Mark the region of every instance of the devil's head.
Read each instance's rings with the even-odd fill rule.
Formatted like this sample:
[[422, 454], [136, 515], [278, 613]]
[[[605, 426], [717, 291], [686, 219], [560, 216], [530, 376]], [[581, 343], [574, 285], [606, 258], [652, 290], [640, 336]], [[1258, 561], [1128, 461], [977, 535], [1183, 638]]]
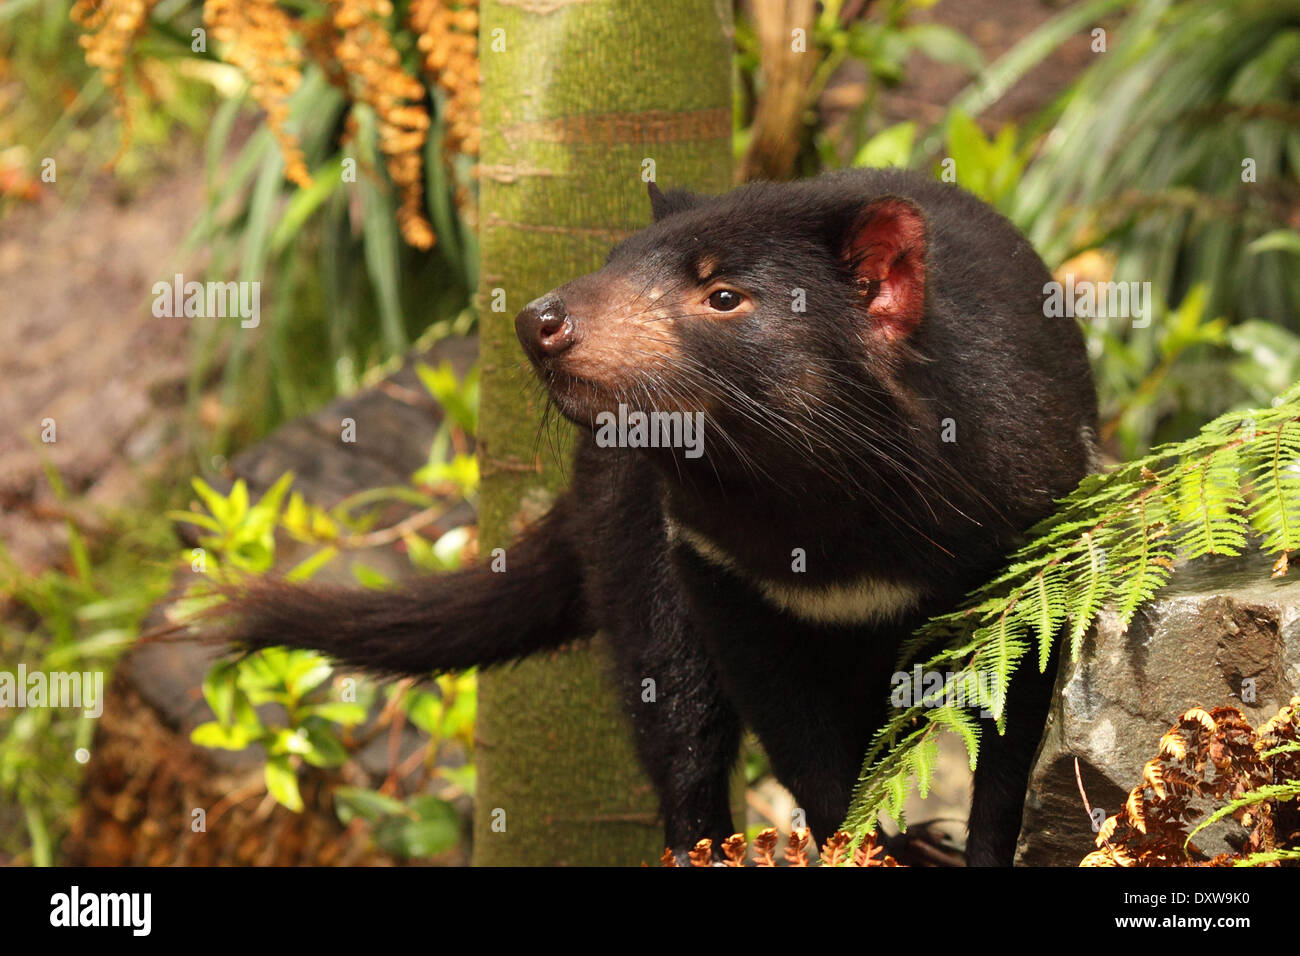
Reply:
[[869, 200], [827, 188], [824, 180], [802, 184], [754, 184], [715, 198], [649, 187], [655, 223], [615, 247], [603, 269], [572, 281], [528, 304], [515, 319], [518, 337], [561, 413], [583, 427], [594, 428], [600, 415], [624, 409], [704, 415], [708, 467], [723, 473], [767, 471], [831, 457], [861, 461], [866, 444], [889, 450], [899, 439], [889, 421], [898, 399], [894, 371], [912, 355], [911, 338], [926, 314], [927, 228], [920, 208], [908, 199], [885, 194]]

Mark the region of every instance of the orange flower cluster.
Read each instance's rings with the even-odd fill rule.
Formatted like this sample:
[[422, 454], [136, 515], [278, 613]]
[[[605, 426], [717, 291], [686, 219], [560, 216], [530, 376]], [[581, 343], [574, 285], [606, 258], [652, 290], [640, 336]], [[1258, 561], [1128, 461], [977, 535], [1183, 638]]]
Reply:
[[445, 120], [445, 150], [472, 156], [478, 156], [480, 128], [479, 123], [480, 87], [477, 30], [479, 23], [478, 0], [413, 0], [409, 15], [410, 23], [418, 36], [418, 48], [424, 56], [424, 70], [446, 95]]
[[[318, 62], [331, 83], [344, 91], [351, 101], [368, 104], [377, 114], [380, 151], [400, 198], [397, 219], [404, 241], [420, 249], [430, 248], [436, 239], [424, 210], [423, 152], [431, 123], [421, 82], [405, 72], [390, 29], [394, 10], [390, 0], [326, 0], [327, 18], [298, 19], [273, 0], [204, 0], [204, 18], [222, 57], [249, 79], [252, 97], [267, 114], [267, 123], [284, 157], [287, 179], [305, 188], [313, 184], [298, 139], [288, 130], [289, 100], [300, 85], [305, 58]], [[416, 35], [423, 68], [445, 95], [445, 150], [471, 156], [478, 154], [480, 94], [477, 44], [478, 0], [412, 0], [408, 23]], [[89, 64], [101, 69], [126, 130], [123, 150], [129, 141], [130, 127], [122, 70], [133, 40], [147, 25], [149, 11], [159, 0], [76, 0], [71, 18], [87, 32], [81, 39]], [[456, 201], [464, 205], [462, 191]]]
[[151, 9], [159, 0], [77, 0], [70, 12], [71, 20], [86, 32], [78, 40], [85, 51], [87, 64], [100, 70], [106, 85], [113, 97], [115, 113], [123, 125], [123, 141], [118, 153], [108, 166], [115, 165], [131, 141], [132, 124], [127, 102], [123, 71], [127, 55], [137, 35], [145, 29]]
[[336, 58], [335, 48], [338, 35], [331, 18], [325, 17], [300, 20], [300, 28], [303, 39], [305, 54], [320, 67], [329, 83], [346, 95], [349, 91], [347, 77]]
[[406, 243], [421, 249], [431, 248], [435, 237], [424, 211], [422, 151], [426, 141], [430, 119], [423, 105], [424, 89], [420, 82], [403, 71], [399, 54], [385, 24], [392, 11], [390, 0], [330, 0], [334, 24], [340, 33], [334, 50], [339, 63], [350, 78], [354, 98], [371, 106], [379, 119], [379, 148], [387, 157], [387, 169], [402, 199], [397, 214], [399, 228]]
[[301, 82], [302, 53], [293, 42], [295, 21], [271, 0], [206, 0], [203, 19], [220, 45], [223, 58], [244, 73], [251, 85], [251, 95], [267, 114], [267, 123], [280, 148], [286, 164], [286, 178], [302, 187], [311, 186], [312, 180], [296, 137], [286, 129], [289, 112], [288, 101]]

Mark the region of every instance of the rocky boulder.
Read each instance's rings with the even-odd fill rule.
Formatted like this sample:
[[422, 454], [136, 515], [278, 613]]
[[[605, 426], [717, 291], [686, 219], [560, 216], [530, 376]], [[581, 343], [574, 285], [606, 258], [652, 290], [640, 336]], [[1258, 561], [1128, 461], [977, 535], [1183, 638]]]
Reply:
[[[1058, 678], [1057, 697], [1032, 771], [1017, 855], [1020, 865], [1075, 865], [1094, 848], [1093, 822], [1086, 813], [1075, 770], [1076, 756], [1088, 802], [1108, 816], [1120, 810], [1130, 788], [1141, 780], [1143, 765], [1156, 754], [1160, 736], [1190, 707], [1236, 706], [1253, 725], [1266, 720], [1300, 690], [1300, 575], [1295, 571], [1279, 579], [1270, 578], [1271, 560], [1254, 553], [1240, 559], [1204, 559], [1179, 570], [1164, 589], [1138, 611], [1125, 632], [1114, 614], [1103, 613], [1086, 639], [1077, 661], [1064, 661]], [[1220, 840], [1197, 841], [1209, 853], [1230, 849]]]

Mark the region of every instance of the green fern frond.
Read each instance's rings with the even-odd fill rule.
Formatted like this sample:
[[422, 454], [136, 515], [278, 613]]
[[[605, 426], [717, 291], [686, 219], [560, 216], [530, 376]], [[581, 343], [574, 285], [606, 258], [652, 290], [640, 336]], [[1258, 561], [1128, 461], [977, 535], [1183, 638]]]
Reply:
[[1285, 783], [1265, 785], [1248, 791], [1238, 798], [1220, 807], [1199, 823], [1188, 835], [1184, 843], [1185, 847], [1190, 844], [1193, 837], [1200, 832], [1215, 823], [1242, 810], [1270, 801], [1283, 801], [1300, 797], [1300, 781], [1289, 781]]
[[1267, 490], [1268, 494], [1259, 494], [1255, 499], [1249, 513], [1250, 524], [1261, 535], [1268, 549], [1289, 552], [1300, 549], [1300, 422], [1289, 422], [1275, 432], [1272, 442], [1252, 443], [1243, 456], [1249, 481], [1254, 488]]
[[1300, 753], [1300, 742], [1287, 743], [1265, 751], [1260, 754], [1261, 758], [1266, 759], [1270, 759], [1276, 756], [1287, 753]]
[[1103, 605], [1110, 590], [1109, 578], [1105, 573], [1106, 552], [1098, 547], [1091, 532], [1084, 532], [1081, 538], [1086, 552], [1071, 566], [1079, 569], [1068, 585], [1070, 630], [1070, 654], [1072, 659], [1076, 659], [1084, 637], [1096, 614]]
[[907, 769], [914, 780], [917, 788], [918, 795], [921, 799], [925, 799], [929, 793], [933, 771], [937, 765], [939, 755], [937, 738], [932, 736], [925, 739], [910, 752]]
[[1179, 553], [1188, 560], [1207, 555], [1239, 555], [1246, 546], [1249, 528], [1243, 512], [1244, 508], [1240, 490], [1240, 473], [1228, 456], [1213, 452], [1181, 471], [1178, 477], [1176, 506], [1183, 530], [1178, 542]]
[[1057, 633], [1068, 615], [1068, 597], [1064, 570], [1058, 565], [1049, 565], [1034, 577], [1032, 584], [1032, 599], [1023, 604], [1020, 612], [1024, 621], [1033, 627], [1038, 646], [1038, 664], [1040, 672], [1046, 670]]
[[1127, 628], [1138, 607], [1153, 596], [1156, 591], [1167, 582], [1172, 572], [1176, 555], [1168, 536], [1172, 517], [1159, 496], [1141, 495], [1135, 502], [1131, 518], [1123, 527], [1112, 554], [1116, 587], [1114, 603], [1123, 627]]
[[[963, 607], [930, 620], [904, 643], [898, 669], [948, 670], [959, 676], [984, 673], [992, 679], [980, 691], [979, 706], [995, 714], [1001, 731], [1008, 685], [1031, 640], [1037, 645], [1039, 669], [1045, 669], [1056, 641], [1067, 638], [1073, 655], [1103, 608], [1112, 607], [1124, 625], [1169, 579], [1177, 564], [1205, 555], [1240, 555], [1250, 544], [1253, 529], [1260, 549], [1271, 554], [1300, 550], [1300, 386], [1298, 382], [1270, 408], [1222, 414], [1189, 440], [1160, 447], [1105, 474], [1090, 475], [1058, 505], [1057, 513], [1031, 528], [1027, 541], [992, 580], [969, 595]], [[974, 769], [981, 729], [972, 712], [945, 702], [940, 706], [899, 708], [872, 740], [844, 827], [860, 841], [884, 809], [895, 806], [911, 780], [928, 788], [933, 766], [935, 732], [945, 729], [963, 738]]]
[[940, 707], [929, 714], [930, 721], [937, 726], [954, 733], [961, 738], [967, 749], [970, 768], [973, 772], [976, 765], [981, 731], [977, 721], [968, 711], [953, 707]]
[[1001, 723], [1005, 710], [1006, 696], [1012, 674], [1021, 659], [1028, 651], [1028, 644], [1024, 638], [1025, 626], [1022, 622], [1010, 616], [1009, 609], [986, 628], [977, 632], [976, 639], [981, 645], [971, 657], [970, 669], [977, 674], [988, 674], [990, 679], [986, 684], [987, 694], [980, 694], [979, 706], [988, 711]]
[[1254, 853], [1234, 863], [1235, 867], [1254, 867], [1273, 863], [1300, 860], [1300, 850], [1286, 849], [1276, 849], [1271, 851]]
[[[898, 777], [908, 778], [910, 774], [910, 755], [924, 740], [935, 732], [936, 726], [916, 726], [922, 714], [922, 708], [914, 707], [900, 712], [874, 738], [855, 792], [863, 794], [863, 799], [850, 808], [848, 819], [844, 828], [854, 836], [854, 848], [874, 827], [880, 812], [887, 812]], [[904, 736], [899, 735], [908, 727], [913, 728]]]
[[891, 776], [885, 810], [898, 826], [901, 832], [906, 830], [906, 819], [904, 808], [907, 796], [909, 792], [912, 778], [910, 772], [910, 759], [907, 764], [899, 772]]

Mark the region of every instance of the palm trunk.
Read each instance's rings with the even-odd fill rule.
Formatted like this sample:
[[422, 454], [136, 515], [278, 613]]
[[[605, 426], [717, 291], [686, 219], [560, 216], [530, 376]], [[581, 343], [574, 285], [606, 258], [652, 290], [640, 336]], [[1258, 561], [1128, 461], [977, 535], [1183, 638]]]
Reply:
[[[710, 0], [661, 0], [649, 4], [616, 0], [482, 0], [480, 36], [483, 83], [481, 194], [481, 281], [480, 548], [508, 547], [520, 528], [544, 511], [562, 484], [570, 434], [549, 429], [539, 442], [540, 395], [514, 336], [513, 316], [525, 303], [568, 279], [599, 267], [612, 243], [648, 222], [649, 206], [641, 170], [652, 159], [661, 185], [721, 192], [731, 179], [731, 5]], [[475, 865], [637, 864], [657, 858], [663, 841], [652, 792], [636, 764], [628, 729], [603, 678], [603, 649], [599, 642], [480, 677], [474, 859]]]

